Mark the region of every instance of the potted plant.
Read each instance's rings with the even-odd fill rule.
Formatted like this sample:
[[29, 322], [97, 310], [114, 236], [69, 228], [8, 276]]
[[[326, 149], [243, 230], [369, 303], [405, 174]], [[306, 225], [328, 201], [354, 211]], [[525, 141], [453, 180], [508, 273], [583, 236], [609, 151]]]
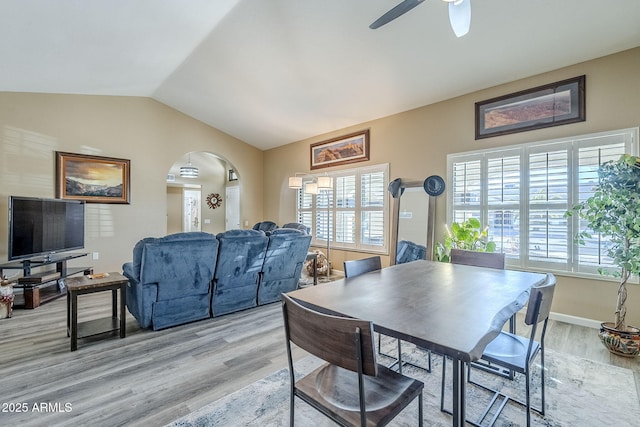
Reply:
[[481, 252], [495, 252], [496, 246], [495, 242], [488, 240], [488, 227], [482, 228], [480, 221], [476, 218], [472, 217], [461, 223], [454, 222], [447, 230], [447, 234], [445, 237], [444, 243], [438, 242], [436, 246], [436, 259], [441, 262], [450, 262], [450, 252], [452, 248]]
[[[619, 160], [606, 162], [598, 170], [599, 182], [593, 195], [568, 211], [566, 215], [571, 216], [575, 211], [587, 224], [589, 229], [608, 237], [607, 254], [619, 269], [612, 272], [605, 269], [599, 269], [600, 274], [609, 274], [620, 278], [615, 309], [615, 322], [602, 322], [599, 336], [602, 342], [612, 353], [624, 356], [637, 356], [640, 352], [640, 329], [625, 324], [627, 290], [626, 286], [629, 276], [640, 274], [640, 158], [625, 154]], [[591, 238], [590, 230], [584, 230], [576, 234], [576, 240], [583, 245], [586, 239]]]

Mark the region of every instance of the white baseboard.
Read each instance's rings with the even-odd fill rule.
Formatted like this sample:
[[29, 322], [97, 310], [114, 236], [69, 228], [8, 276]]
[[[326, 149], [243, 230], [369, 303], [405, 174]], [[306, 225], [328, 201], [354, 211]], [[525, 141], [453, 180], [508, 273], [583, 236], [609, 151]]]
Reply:
[[549, 318], [555, 320], [577, 325], [591, 328], [599, 330], [602, 322], [596, 320], [585, 318], [579, 317], [558, 313], [551, 312]]

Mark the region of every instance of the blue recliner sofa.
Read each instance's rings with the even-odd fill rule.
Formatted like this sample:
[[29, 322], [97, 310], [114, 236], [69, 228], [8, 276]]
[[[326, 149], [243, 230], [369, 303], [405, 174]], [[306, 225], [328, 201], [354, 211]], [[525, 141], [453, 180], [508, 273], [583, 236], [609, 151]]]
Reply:
[[292, 291], [296, 289], [311, 241], [311, 235], [299, 230], [291, 228], [280, 228], [271, 232], [262, 270], [258, 293], [258, 305], [281, 301], [280, 293]]
[[295, 290], [299, 282], [302, 266], [309, 248], [311, 236], [297, 229], [277, 229], [268, 237], [263, 231], [249, 230], [232, 230], [216, 235], [205, 233], [180, 233], [159, 238], [144, 238], [134, 246], [133, 261], [123, 264], [123, 273], [130, 281], [127, 290], [127, 307], [142, 328], [160, 329], [251, 308], [280, 300], [280, 293]]
[[219, 242], [219, 250], [218, 263], [214, 276], [213, 285], [212, 310], [213, 316], [217, 316], [240, 310], [257, 306], [257, 298], [260, 275], [267, 249], [269, 239], [263, 231], [251, 230], [230, 230], [216, 235]]
[[210, 304], [212, 292], [211, 284], [218, 254], [218, 241], [212, 234], [197, 232], [172, 234], [161, 238], [145, 238], [136, 244], [133, 251], [133, 261], [123, 265], [123, 273], [129, 280], [126, 296], [127, 307], [142, 328], [152, 328], [156, 330], [210, 317]]

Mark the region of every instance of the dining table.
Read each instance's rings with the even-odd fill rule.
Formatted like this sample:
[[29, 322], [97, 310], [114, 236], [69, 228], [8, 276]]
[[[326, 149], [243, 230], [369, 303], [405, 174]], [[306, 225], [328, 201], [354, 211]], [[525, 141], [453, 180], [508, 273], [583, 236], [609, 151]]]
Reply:
[[465, 365], [480, 358], [485, 348], [501, 331], [505, 323], [527, 303], [530, 289], [546, 282], [548, 276], [543, 273], [496, 269], [422, 260], [418, 260], [385, 268], [364, 274], [290, 292], [291, 297], [312, 308], [325, 313], [373, 321], [376, 332], [412, 343], [422, 348], [451, 358], [453, 362], [452, 390], [453, 396], [452, 426], [461, 426], [465, 424]]

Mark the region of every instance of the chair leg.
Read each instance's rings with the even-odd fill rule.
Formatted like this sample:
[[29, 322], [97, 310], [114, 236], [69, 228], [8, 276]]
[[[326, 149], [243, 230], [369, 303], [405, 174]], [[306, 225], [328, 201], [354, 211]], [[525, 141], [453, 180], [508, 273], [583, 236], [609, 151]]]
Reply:
[[294, 425], [294, 417], [295, 397], [293, 392], [292, 391], [290, 398], [290, 426], [293, 427]]
[[443, 355], [442, 370], [441, 392], [440, 407], [441, 412], [445, 412], [444, 407], [444, 394], [445, 390], [446, 372], [446, 356]]
[[544, 416], [546, 407], [545, 402], [545, 364], [544, 347], [541, 347], [540, 353], [541, 359], [541, 409], [540, 413]]
[[530, 387], [530, 370], [531, 369], [527, 368], [525, 373], [526, 381], [526, 417], [527, 427], [530, 427], [531, 419], [531, 408]]
[[419, 427], [422, 427], [423, 425], [423, 392], [421, 391], [418, 397], [419, 413], [419, 424], [418, 422]]

